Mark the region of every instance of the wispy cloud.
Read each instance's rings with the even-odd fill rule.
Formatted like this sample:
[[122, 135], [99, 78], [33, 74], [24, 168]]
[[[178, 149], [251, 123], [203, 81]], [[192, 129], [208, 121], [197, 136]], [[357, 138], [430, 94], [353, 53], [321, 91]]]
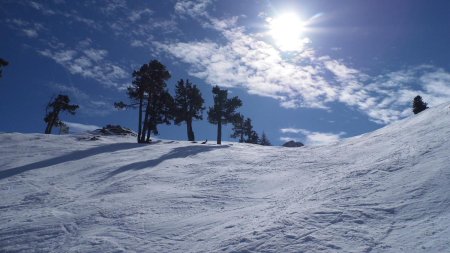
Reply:
[[125, 80], [129, 78], [129, 74], [123, 67], [116, 65], [111, 61], [106, 58], [108, 52], [103, 49], [93, 48], [89, 39], [79, 43], [75, 48], [70, 48], [61, 43], [60, 48], [50, 48], [38, 51], [43, 56], [53, 59], [57, 63], [61, 65], [72, 74], [79, 75], [87, 78], [91, 78], [108, 87], [114, 87], [120, 90]]
[[128, 17], [129, 20], [133, 22], [135, 22], [147, 16], [147, 18], [153, 14], [153, 12], [152, 10], [148, 8], [143, 8], [145, 9], [137, 10], [132, 10], [130, 15]]
[[280, 140], [285, 141], [293, 140], [296, 141], [303, 141], [307, 145], [313, 146], [330, 144], [338, 142], [346, 133], [344, 132], [337, 133], [319, 132], [312, 131], [304, 129], [296, 128], [284, 128], [279, 131], [284, 134], [295, 134], [295, 137], [289, 136], [284, 136], [280, 137]]
[[50, 83], [48, 86], [57, 92], [61, 94], [66, 94], [71, 98], [71, 102], [76, 104], [80, 106], [79, 113], [88, 115], [93, 116], [104, 116], [109, 114], [114, 111], [113, 106], [113, 101], [108, 101], [98, 97], [93, 97], [77, 87], [73, 85], [69, 85], [57, 83]]
[[207, 7], [214, 1], [210, 0], [178, 0], [175, 5], [174, 8], [176, 13], [180, 15], [187, 15], [194, 18], [201, 16], [209, 16], [208, 12], [207, 11]]
[[20, 32], [24, 35], [30, 38], [36, 38], [38, 37], [40, 32], [46, 30], [46, 29], [43, 24], [36, 22], [29, 22], [22, 19], [18, 19], [16, 18], [14, 19], [6, 19], [6, 22], [10, 28]]

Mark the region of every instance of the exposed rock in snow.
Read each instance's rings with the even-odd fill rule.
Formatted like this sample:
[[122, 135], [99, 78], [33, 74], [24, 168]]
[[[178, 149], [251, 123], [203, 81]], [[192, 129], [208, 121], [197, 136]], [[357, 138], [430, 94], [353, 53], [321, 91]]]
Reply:
[[93, 134], [108, 135], [119, 135], [123, 136], [124, 135], [137, 136], [137, 133], [128, 128], [123, 127], [119, 125], [108, 125], [100, 129], [99, 129], [92, 131]]
[[78, 141], [75, 135], [60, 136], [37, 134], [0, 133], [0, 252], [319, 252], [450, 252], [450, 246], [450, 119], [449, 103], [428, 110], [373, 132], [326, 146], [292, 149], [235, 143], [220, 146], [208, 143], [203, 145], [180, 141], [162, 141], [149, 145], [136, 144], [134, 137], [103, 136], [96, 142]]
[[300, 147], [304, 146], [304, 144], [300, 142], [296, 142], [292, 140], [290, 141], [289, 141], [283, 144], [282, 146], [285, 147]]

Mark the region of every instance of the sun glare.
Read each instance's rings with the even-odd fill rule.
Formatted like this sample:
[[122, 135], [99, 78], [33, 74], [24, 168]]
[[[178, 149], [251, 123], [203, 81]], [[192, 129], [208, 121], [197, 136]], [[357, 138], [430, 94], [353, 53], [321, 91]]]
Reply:
[[269, 21], [270, 27], [270, 34], [273, 38], [280, 49], [284, 51], [291, 51], [299, 49], [302, 45], [300, 37], [302, 31], [303, 25], [302, 21], [297, 14], [293, 13], [285, 13], [274, 18]]

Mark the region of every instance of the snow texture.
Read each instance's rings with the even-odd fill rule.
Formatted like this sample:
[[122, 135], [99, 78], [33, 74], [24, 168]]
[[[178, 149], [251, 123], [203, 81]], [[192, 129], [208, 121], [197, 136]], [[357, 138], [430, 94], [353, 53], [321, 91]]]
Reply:
[[373, 132], [344, 140], [332, 145], [297, 149], [233, 143], [201, 145], [183, 141], [158, 140], [149, 145], [135, 144], [135, 137], [101, 136], [98, 141], [83, 135], [56, 136], [52, 135], [8, 133], [0, 133], [0, 252], [345, 252], [450, 252], [450, 104], [443, 104]]

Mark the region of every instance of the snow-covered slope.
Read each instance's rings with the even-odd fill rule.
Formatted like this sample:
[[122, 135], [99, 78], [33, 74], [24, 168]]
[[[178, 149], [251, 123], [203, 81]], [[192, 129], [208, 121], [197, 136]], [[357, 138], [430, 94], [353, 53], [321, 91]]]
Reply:
[[36, 134], [0, 134], [0, 252], [275, 252], [450, 252], [450, 104], [444, 104], [371, 133], [348, 139], [330, 146], [294, 148], [268, 147], [231, 143], [220, 146], [209, 144], [204, 145], [178, 141], [159, 141], [150, 145], [135, 144], [133, 137], [101, 137], [97, 142], [78, 136], [55, 136]]

